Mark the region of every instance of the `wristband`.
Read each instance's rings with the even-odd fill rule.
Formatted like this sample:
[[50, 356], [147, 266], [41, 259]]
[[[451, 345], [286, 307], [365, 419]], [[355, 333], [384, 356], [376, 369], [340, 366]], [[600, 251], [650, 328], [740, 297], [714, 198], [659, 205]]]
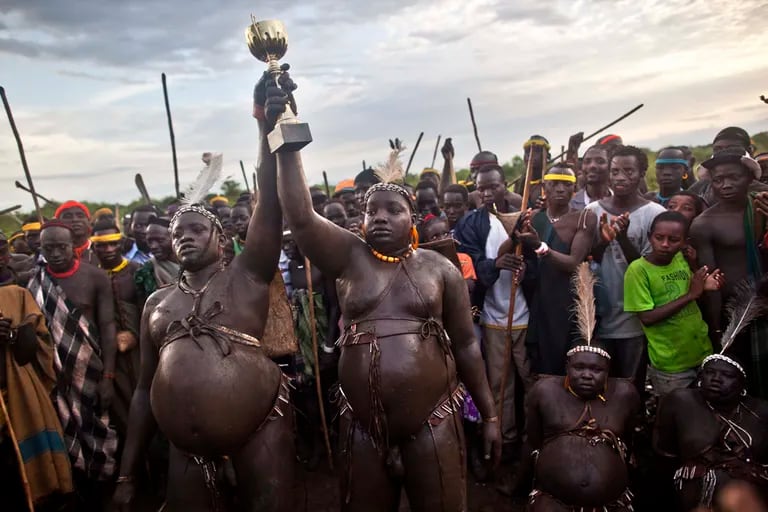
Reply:
[[498, 416], [495, 416], [485, 419], [482, 420], [482, 423], [497, 423], [499, 420]]
[[549, 252], [550, 250], [549, 245], [542, 241], [537, 249], [533, 250], [539, 258], [546, 256]]
[[333, 354], [335, 351], [335, 347], [329, 347], [324, 344], [322, 344], [321, 347], [324, 353], [329, 354]]
[[113, 380], [115, 377], [114, 373], [110, 372], [104, 372], [102, 376], [104, 380], [105, 379], [108, 379]]
[[116, 481], [116, 483], [129, 483], [134, 481], [134, 477], [132, 476], [119, 476]]

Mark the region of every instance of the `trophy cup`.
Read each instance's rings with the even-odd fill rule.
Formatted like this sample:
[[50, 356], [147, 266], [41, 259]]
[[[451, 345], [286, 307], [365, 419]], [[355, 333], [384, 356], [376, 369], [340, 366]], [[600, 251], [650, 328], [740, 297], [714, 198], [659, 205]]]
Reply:
[[[278, 62], [285, 54], [287, 50], [287, 35], [283, 23], [278, 20], [257, 21], [251, 16], [252, 23], [245, 31], [246, 38], [250, 51], [255, 58], [268, 64], [267, 70], [277, 83], [282, 72]], [[295, 102], [290, 91], [286, 91], [290, 96], [289, 106], [276, 122], [273, 131], [268, 134], [268, 142], [272, 153], [293, 152], [298, 151], [312, 141], [312, 138], [308, 124], [300, 122], [296, 117], [297, 112]]]

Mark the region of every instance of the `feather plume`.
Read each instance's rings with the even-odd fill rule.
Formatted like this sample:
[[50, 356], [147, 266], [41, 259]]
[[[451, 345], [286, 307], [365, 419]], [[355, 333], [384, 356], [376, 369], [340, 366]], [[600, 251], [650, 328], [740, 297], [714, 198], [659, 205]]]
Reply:
[[374, 173], [379, 180], [383, 183], [396, 183], [401, 184], [404, 179], [404, 172], [403, 165], [400, 159], [400, 155], [405, 151], [406, 147], [397, 138], [393, 144], [390, 140], [391, 149], [388, 160], [385, 164], [381, 164], [375, 169]]
[[575, 312], [578, 329], [584, 341], [587, 345], [591, 345], [593, 335], [596, 325], [596, 309], [594, 293], [594, 287], [596, 283], [596, 278], [589, 266], [589, 262], [583, 262], [578, 266], [571, 279], [572, 289], [575, 296], [575, 301], [572, 311]]
[[722, 353], [724, 353], [732, 344], [737, 336], [741, 332], [754, 320], [768, 312], [768, 298], [763, 294], [758, 294], [757, 290], [765, 291], [765, 285], [762, 281], [759, 286], [752, 282], [745, 280], [737, 284], [734, 289], [732, 297], [725, 307], [728, 318], [728, 326], [724, 331], [721, 339]]
[[182, 205], [191, 205], [200, 203], [204, 201], [205, 197], [211, 189], [221, 177], [223, 157], [222, 153], [215, 153], [211, 155], [210, 162], [202, 169], [193, 183], [187, 187], [183, 194]]

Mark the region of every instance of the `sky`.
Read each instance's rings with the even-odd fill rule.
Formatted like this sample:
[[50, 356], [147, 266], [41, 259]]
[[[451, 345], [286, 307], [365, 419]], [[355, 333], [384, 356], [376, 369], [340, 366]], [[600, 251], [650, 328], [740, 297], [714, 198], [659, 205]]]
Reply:
[[[643, 102], [645, 107], [610, 131], [622, 134], [625, 143], [653, 147], [671, 144], [706, 144], [724, 126], [739, 125], [752, 132], [768, 130], [768, 107], [757, 98], [768, 93], [768, 32], [762, 28], [768, 2], [759, 0], [548, 0], [316, 0], [215, 2], [208, 0], [3, 0], [0, 4], [0, 85], [5, 86], [38, 192], [54, 200], [80, 199], [127, 202], [139, 197], [132, 177], [141, 172], [151, 196], [162, 197], [173, 193], [172, 159], [160, 74], [167, 73], [182, 188], [200, 172], [202, 151], [223, 151], [225, 173], [240, 181], [239, 159], [245, 163], [249, 179], [258, 155], [258, 129], [251, 116], [253, 85], [267, 66], [250, 55], [243, 34], [251, 18], [283, 20], [289, 39], [286, 61], [298, 86], [295, 94], [301, 120], [309, 123], [314, 141], [301, 152], [309, 183], [320, 183], [325, 169], [331, 183], [356, 175], [364, 161], [371, 165], [386, 159], [389, 139], [399, 137], [412, 147], [420, 131], [425, 136], [412, 164], [415, 171], [430, 165], [437, 135], [454, 138], [457, 168], [466, 167], [476, 149], [465, 98], [471, 96], [483, 148], [496, 152], [503, 161], [511, 160], [531, 133], [545, 135], [557, 149], [576, 131], [589, 133]], [[30, 197], [13, 185], [24, 176], [16, 144], [6, 118], [0, 121], [0, 209], [17, 203], [31, 209]]]

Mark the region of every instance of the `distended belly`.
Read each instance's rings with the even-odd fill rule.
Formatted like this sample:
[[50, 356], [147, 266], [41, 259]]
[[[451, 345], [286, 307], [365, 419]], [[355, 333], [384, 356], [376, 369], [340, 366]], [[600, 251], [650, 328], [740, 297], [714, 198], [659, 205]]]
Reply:
[[[446, 356], [435, 337], [424, 340], [415, 335], [391, 336], [378, 341], [381, 353], [379, 371], [381, 385], [380, 394], [387, 419], [390, 439], [394, 440], [412, 435], [419, 431], [440, 401], [446, 397], [456, 382], [455, 366], [452, 360], [446, 361]], [[339, 364], [339, 380], [353, 410], [355, 418], [365, 427], [369, 424], [371, 413], [369, 386], [369, 371], [372, 353], [370, 345], [352, 345], [343, 348]]]
[[280, 370], [260, 349], [232, 344], [232, 352], [225, 358], [211, 339], [200, 337], [201, 350], [191, 339], [181, 338], [161, 350], [158, 366], [151, 387], [151, 407], [160, 429], [177, 448], [196, 455], [212, 456], [229, 454], [245, 444], [266, 418], [274, 404], [280, 380]]

